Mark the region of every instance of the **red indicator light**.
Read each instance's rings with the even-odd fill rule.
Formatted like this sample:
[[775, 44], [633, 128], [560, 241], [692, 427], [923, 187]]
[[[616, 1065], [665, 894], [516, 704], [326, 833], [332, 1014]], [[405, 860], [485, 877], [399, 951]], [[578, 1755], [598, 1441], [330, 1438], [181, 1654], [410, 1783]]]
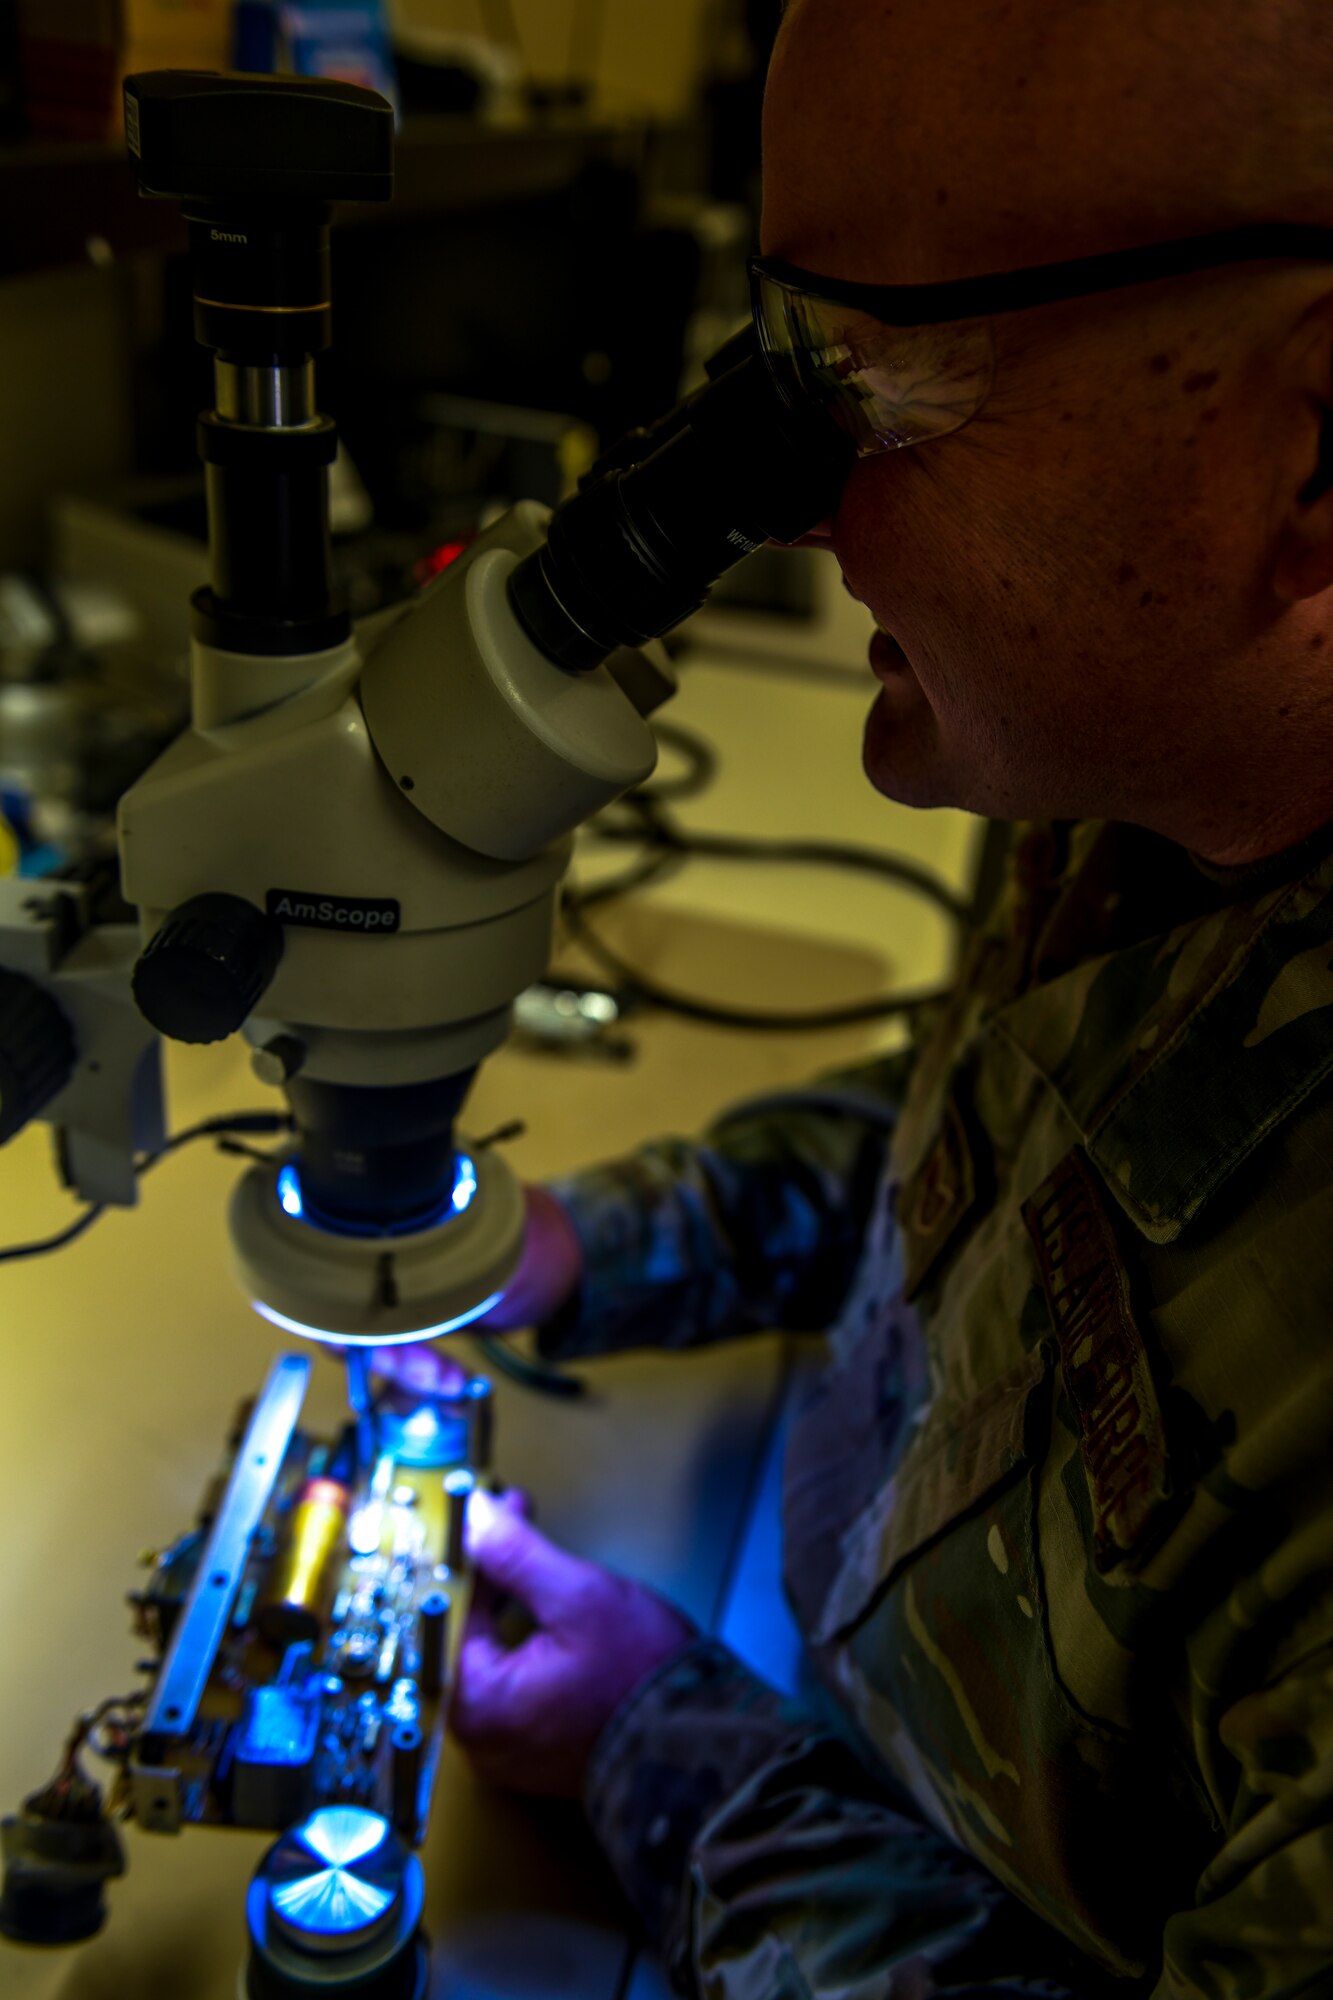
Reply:
[[453, 540], [443, 543], [430, 553], [418, 560], [414, 567], [414, 575], [419, 585], [424, 585], [440, 574], [462, 556], [470, 545], [470, 540]]

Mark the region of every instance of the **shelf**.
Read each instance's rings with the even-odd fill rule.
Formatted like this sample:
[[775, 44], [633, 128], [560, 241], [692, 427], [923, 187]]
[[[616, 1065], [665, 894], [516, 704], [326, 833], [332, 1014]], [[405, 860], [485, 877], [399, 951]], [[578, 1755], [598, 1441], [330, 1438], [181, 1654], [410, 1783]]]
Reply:
[[[0, 149], [0, 279], [57, 267], [106, 261], [142, 251], [183, 249], [186, 235], [174, 203], [140, 200], [124, 150], [111, 144], [37, 141]], [[513, 201], [559, 191], [595, 159], [631, 163], [642, 156], [645, 128], [591, 124], [573, 118], [500, 126], [442, 117], [408, 120], [397, 137], [394, 201], [347, 207], [339, 222], [363, 224]]]

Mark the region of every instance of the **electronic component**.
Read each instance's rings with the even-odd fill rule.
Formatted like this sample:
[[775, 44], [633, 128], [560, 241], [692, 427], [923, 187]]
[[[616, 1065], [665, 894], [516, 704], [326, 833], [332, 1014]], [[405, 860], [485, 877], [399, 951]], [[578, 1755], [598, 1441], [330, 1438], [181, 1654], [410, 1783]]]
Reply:
[[467, 1460], [477, 1474], [489, 1470], [491, 1462], [494, 1418], [494, 1399], [492, 1385], [485, 1377], [477, 1376], [468, 1383], [461, 1399], [467, 1411], [468, 1431]]
[[420, 1727], [414, 1722], [404, 1722], [395, 1725], [390, 1739], [392, 1756], [391, 1777], [392, 1818], [395, 1826], [410, 1838], [414, 1838], [420, 1816], [420, 1795], [423, 1766], [423, 1737]]
[[315, 1763], [321, 1719], [321, 1699], [317, 1684], [313, 1691], [288, 1685], [275, 1685], [252, 1689], [247, 1696], [244, 1716], [238, 1731], [231, 1764], [232, 1812], [237, 1823], [254, 1826], [283, 1826], [301, 1818], [314, 1804]]
[[420, 1638], [420, 1679], [422, 1688], [428, 1695], [438, 1695], [444, 1683], [446, 1664], [450, 1600], [443, 1591], [432, 1591], [422, 1599], [419, 1608]]
[[392, 1451], [397, 1462], [409, 1467], [441, 1469], [472, 1457], [466, 1413], [458, 1409], [459, 1398], [442, 1401], [426, 1400], [403, 1412], [382, 1409], [379, 1414], [379, 1434], [386, 1447]]
[[348, 1489], [337, 1481], [321, 1477], [306, 1482], [292, 1509], [256, 1615], [259, 1628], [270, 1643], [285, 1644], [318, 1638], [323, 1628], [333, 1577], [334, 1558], [344, 1539], [349, 1507]]
[[90, 1744], [106, 1755], [118, 1755], [138, 1722], [139, 1695], [105, 1701], [74, 1724], [52, 1782], [26, 1799], [20, 1813], [0, 1821], [0, 1853], [4, 1862], [3, 1891], [0, 1895], [0, 1932], [18, 1941], [36, 1944], [74, 1943], [95, 1934], [105, 1917], [104, 1882], [124, 1872], [124, 1858], [117, 1833], [104, 1812], [102, 1788], [87, 1775], [79, 1752]]
[[385, 1528], [385, 1505], [393, 1479], [395, 1460], [392, 1450], [382, 1450], [376, 1460], [367, 1497], [355, 1510], [348, 1525], [348, 1542], [353, 1554], [365, 1558], [371, 1558], [379, 1554]]
[[475, 1474], [465, 1468], [460, 1468], [445, 1475], [443, 1485], [446, 1502], [447, 1518], [444, 1560], [452, 1576], [462, 1574], [466, 1559], [465, 1535], [468, 1503], [476, 1484]]
[[[0, 1827], [5, 1872], [0, 1931], [31, 1941], [71, 1942], [101, 1925], [104, 1882], [124, 1869], [113, 1818], [133, 1817], [145, 1832], [173, 1832], [201, 1823], [281, 1830], [302, 1822], [336, 1847], [348, 1829], [393, 1821], [393, 1857], [424, 1836], [450, 1692], [450, 1605], [467, 1599], [463, 1520], [476, 1475], [464, 1456], [474, 1429], [461, 1409], [490, 1408], [468, 1381], [451, 1398], [419, 1399], [408, 1418], [370, 1404], [334, 1438], [314, 1438], [298, 1425], [312, 1364], [306, 1355], [281, 1356], [231, 1440], [226, 1477], [209, 1481], [208, 1527], [192, 1530], [154, 1557], [150, 1587], [131, 1596], [136, 1629], [158, 1653], [147, 1692], [103, 1703], [75, 1725], [55, 1778]], [[336, 1920], [343, 1901], [359, 1894], [348, 1876], [316, 1922], [316, 1894], [271, 1901], [249, 1976], [252, 1996], [302, 1992], [288, 1980], [327, 1933], [330, 1951], [368, 1952], [381, 1931]], [[105, 1799], [78, 1761], [84, 1747], [112, 1759], [119, 1769]], [[415, 1916], [393, 1947], [415, 1979]], [[290, 1849], [276, 1879], [295, 1880]], [[360, 1814], [356, 1819], [320, 1819], [321, 1812]], [[429, 1463], [411, 1464], [413, 1440]]]

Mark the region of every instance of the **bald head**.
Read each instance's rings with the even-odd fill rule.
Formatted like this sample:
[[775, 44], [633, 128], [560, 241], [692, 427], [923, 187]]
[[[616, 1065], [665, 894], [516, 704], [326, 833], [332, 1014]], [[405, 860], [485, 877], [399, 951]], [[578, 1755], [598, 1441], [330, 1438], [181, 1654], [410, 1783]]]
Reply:
[[765, 108], [765, 249], [833, 275], [883, 282], [922, 282], [1074, 256], [1266, 219], [1333, 224], [1333, 11], [1325, 0], [1014, 0], [794, 0], [777, 44]]

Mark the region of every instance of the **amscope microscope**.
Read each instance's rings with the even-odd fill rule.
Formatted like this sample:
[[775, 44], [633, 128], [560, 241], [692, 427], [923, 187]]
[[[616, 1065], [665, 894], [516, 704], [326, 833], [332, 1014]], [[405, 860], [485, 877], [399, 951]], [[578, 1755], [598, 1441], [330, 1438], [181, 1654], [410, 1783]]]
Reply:
[[[515, 996], [544, 973], [573, 829], [652, 771], [651, 713], [673, 686], [657, 639], [697, 607], [716, 578], [769, 538], [792, 542], [831, 509], [855, 453], [848, 436], [793, 394], [749, 327], [713, 357], [705, 384], [660, 421], [617, 444], [555, 513], [520, 503], [415, 599], [354, 631], [333, 584], [326, 495], [337, 430], [316, 406], [315, 365], [330, 339], [329, 204], [390, 198], [393, 113], [372, 91], [321, 80], [168, 72], [129, 77], [124, 91], [129, 152], [142, 194], [179, 201], [189, 226], [196, 338], [214, 354], [215, 406], [198, 420], [209, 510], [211, 582], [193, 598], [192, 724], [121, 800], [121, 882], [138, 924], [106, 922], [86, 882], [0, 882], [0, 1143], [38, 1116], [55, 1126], [66, 1182], [92, 1204], [136, 1200], [136, 1158], [163, 1146], [159, 1037], [199, 1044], [241, 1033], [286, 1103], [290, 1140], [242, 1172], [228, 1216], [233, 1262], [246, 1298], [280, 1330], [357, 1352], [446, 1334], [486, 1314], [518, 1264], [525, 1219], [521, 1190], [498, 1150], [471, 1144], [457, 1125], [477, 1065], [505, 1039]], [[250, 1896], [251, 2000], [322, 1989], [404, 1996], [424, 1991], [418, 1863], [449, 1683], [447, 1598], [465, 1585], [462, 1516], [487, 1454], [488, 1384], [475, 1377], [433, 1408], [369, 1410], [362, 1390], [343, 1438], [312, 1441], [297, 1426], [309, 1359], [285, 1354], [231, 1441], [223, 1476], [196, 1529], [161, 1556], [135, 1613], [156, 1651], [146, 1692], [83, 1719], [55, 1781], [5, 1824], [4, 1928], [30, 1940], [87, 1936], [102, 1919], [101, 1883], [123, 1865], [112, 1817], [170, 1831], [189, 1822], [269, 1826], [280, 1834]], [[106, 1803], [78, 1761], [89, 1740], [120, 1766]]]

